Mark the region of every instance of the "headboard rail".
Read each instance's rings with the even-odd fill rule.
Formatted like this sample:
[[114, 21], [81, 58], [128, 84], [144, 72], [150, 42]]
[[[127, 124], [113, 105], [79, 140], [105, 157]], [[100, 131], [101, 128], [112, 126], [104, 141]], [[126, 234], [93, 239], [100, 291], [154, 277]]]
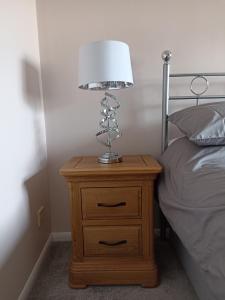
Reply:
[[225, 76], [225, 73], [221, 73], [217, 72], [219, 73], [178, 73], [176, 74], [177, 73], [174, 74], [172, 73], [168, 76], [173, 77], [189, 77], [204, 76], [208, 77], [217, 76], [215, 77], [221, 76]]

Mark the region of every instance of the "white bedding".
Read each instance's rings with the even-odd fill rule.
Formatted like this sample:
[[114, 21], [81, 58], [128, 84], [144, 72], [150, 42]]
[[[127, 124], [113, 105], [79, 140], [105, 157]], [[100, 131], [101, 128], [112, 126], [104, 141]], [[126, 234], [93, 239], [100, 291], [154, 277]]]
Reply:
[[164, 167], [164, 173], [161, 177], [159, 185], [159, 196], [160, 206], [163, 212], [173, 229], [177, 234], [189, 253], [204, 271], [207, 277], [208, 285], [212, 292], [216, 300], [225, 300], [225, 146], [203, 147], [199, 147], [192, 143], [186, 138], [180, 138], [171, 144], [162, 156], [161, 161]]

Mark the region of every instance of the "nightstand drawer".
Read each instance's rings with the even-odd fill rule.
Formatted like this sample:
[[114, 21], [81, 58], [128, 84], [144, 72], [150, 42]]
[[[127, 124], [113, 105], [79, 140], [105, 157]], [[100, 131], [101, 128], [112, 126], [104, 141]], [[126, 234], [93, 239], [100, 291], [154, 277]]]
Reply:
[[141, 255], [142, 248], [141, 245], [141, 225], [134, 225], [130, 226], [86, 226], [83, 228], [84, 240], [84, 256], [137, 256]]
[[104, 188], [98, 187], [100, 188], [84, 188], [81, 190], [82, 204], [82, 214], [84, 219], [108, 218], [113, 217], [126, 217], [141, 218], [141, 187], [108, 187]]

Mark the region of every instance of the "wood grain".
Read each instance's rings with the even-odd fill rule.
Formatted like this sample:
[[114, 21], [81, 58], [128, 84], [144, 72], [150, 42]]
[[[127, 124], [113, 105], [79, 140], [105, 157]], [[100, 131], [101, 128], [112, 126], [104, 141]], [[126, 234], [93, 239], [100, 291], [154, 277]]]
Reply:
[[125, 156], [123, 162], [109, 165], [98, 164], [96, 157], [75, 157], [65, 163], [60, 172], [68, 181], [70, 193], [73, 246], [73, 252], [69, 274], [70, 286], [74, 288], [83, 288], [91, 284], [140, 284], [145, 287], [155, 287], [158, 283], [158, 270], [154, 258], [154, 239], [153, 230], [154, 226], [153, 211], [153, 193], [154, 181], [162, 169], [158, 162], [150, 156]]
[[106, 257], [115, 256], [139, 256], [142, 254], [141, 235], [141, 228], [140, 224], [135, 226], [86, 226], [83, 228], [84, 238], [84, 256], [108, 256]]
[[135, 155], [133, 156], [124, 156], [122, 163], [106, 164], [101, 164], [97, 162], [97, 157], [92, 156], [88, 157], [74, 157], [70, 160], [66, 162], [60, 170], [60, 175], [64, 176], [77, 175], [83, 176], [96, 175], [128, 174], [150, 174], [152, 173], [157, 174], [161, 172], [162, 168], [157, 161], [150, 156], [145, 156]]
[[82, 205], [82, 213], [84, 219], [113, 218], [123, 217], [132, 218], [136, 218], [141, 217], [141, 187], [137, 186], [138, 187], [113, 187], [83, 188], [81, 189]]

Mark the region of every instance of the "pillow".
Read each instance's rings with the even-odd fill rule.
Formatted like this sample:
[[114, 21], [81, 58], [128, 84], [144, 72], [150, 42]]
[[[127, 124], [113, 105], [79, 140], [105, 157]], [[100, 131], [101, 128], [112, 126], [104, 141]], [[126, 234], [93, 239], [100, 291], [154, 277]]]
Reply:
[[225, 145], [225, 102], [218, 102], [214, 103], [206, 104], [190, 107], [174, 113], [169, 116], [169, 121], [173, 124], [177, 126], [183, 134], [189, 138], [189, 140], [200, 146], [204, 146]]

